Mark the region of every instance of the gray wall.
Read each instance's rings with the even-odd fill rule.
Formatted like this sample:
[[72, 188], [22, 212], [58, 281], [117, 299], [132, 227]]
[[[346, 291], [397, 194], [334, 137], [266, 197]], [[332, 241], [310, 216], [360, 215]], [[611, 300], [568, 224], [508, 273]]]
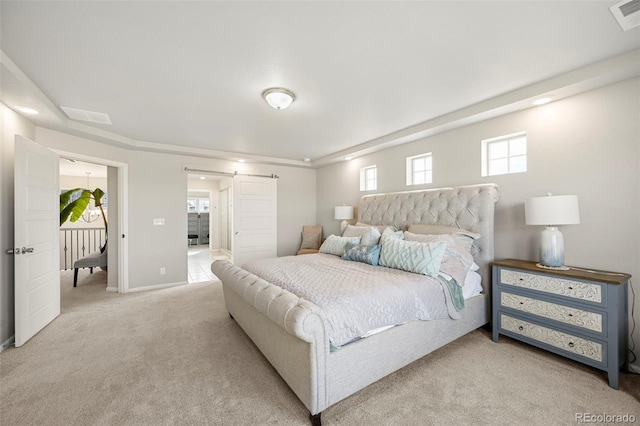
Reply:
[[[300, 242], [300, 232], [303, 225], [315, 223], [316, 207], [315, 199], [316, 171], [311, 169], [280, 166], [243, 164], [228, 161], [128, 150], [52, 130], [36, 127], [1, 103], [2, 109], [2, 127], [0, 156], [0, 240], [3, 244], [3, 250], [13, 246], [13, 181], [14, 135], [20, 134], [51, 149], [99, 158], [114, 162], [124, 163], [128, 166], [127, 211], [129, 220], [128, 249], [128, 264], [129, 288], [133, 290], [149, 287], [187, 282], [187, 241], [186, 237], [187, 215], [185, 204], [187, 197], [187, 174], [183, 173], [184, 164], [200, 168], [232, 172], [279, 175], [278, 186], [278, 255], [295, 254]], [[14, 335], [14, 294], [13, 290], [14, 272], [11, 256], [0, 256], [2, 282], [0, 288], [0, 343], [8, 340]], [[154, 226], [152, 220], [157, 217], [165, 217], [165, 227]], [[166, 275], [159, 275], [160, 267], [166, 267]]]
[[[36, 142], [53, 149], [98, 157], [126, 163], [128, 167], [128, 209], [129, 227], [128, 232], [129, 288], [133, 290], [153, 286], [187, 282], [187, 214], [186, 207], [188, 174], [183, 172], [184, 167], [231, 172], [279, 175], [278, 186], [278, 255], [294, 254], [299, 246], [301, 225], [315, 222], [315, 170], [310, 169], [235, 162], [177, 155], [126, 150], [106, 145], [95, 141], [37, 127]], [[165, 218], [165, 226], [153, 226], [153, 218]], [[166, 275], [160, 275], [160, 267], [166, 268]]]
[[[359, 190], [359, 168], [375, 164], [378, 169], [378, 192], [386, 192], [492, 182], [500, 186], [501, 198], [497, 205], [495, 257], [538, 260], [538, 244], [541, 227], [525, 225], [523, 204], [526, 199], [551, 192], [558, 195], [575, 193], [579, 197], [581, 224], [560, 227], [565, 239], [566, 255], [565, 263], [569, 265], [630, 273], [640, 283], [640, 79], [636, 78], [559, 101], [496, 118], [356, 159], [319, 169], [317, 177], [318, 220], [325, 228], [325, 235], [339, 232], [339, 222], [333, 219], [333, 207], [344, 203], [355, 205], [363, 194]], [[483, 178], [481, 174], [481, 140], [526, 130], [528, 143], [528, 172]], [[405, 157], [432, 151], [434, 159], [434, 184], [406, 187]], [[640, 342], [640, 318], [636, 318], [635, 343]], [[640, 286], [636, 285], [636, 306], [640, 306]]]
[[35, 127], [25, 119], [0, 102], [0, 239], [2, 252], [0, 258], [0, 344], [6, 343], [14, 334], [14, 257], [4, 254], [4, 250], [14, 246], [14, 230], [13, 226], [14, 218], [13, 200], [14, 196], [14, 137], [18, 134], [33, 140], [35, 136]]

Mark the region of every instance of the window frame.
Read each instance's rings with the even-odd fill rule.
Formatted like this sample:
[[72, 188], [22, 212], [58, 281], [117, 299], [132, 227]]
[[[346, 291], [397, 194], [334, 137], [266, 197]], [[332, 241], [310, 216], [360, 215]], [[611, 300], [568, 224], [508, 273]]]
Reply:
[[[433, 156], [432, 152], [406, 157], [406, 185], [409, 186], [430, 184], [433, 183]], [[415, 164], [416, 160], [427, 160], [428, 158], [430, 164], [430, 168], [427, 168], [426, 163], [424, 170], [417, 171], [421, 173], [425, 173], [425, 177], [424, 182], [416, 183], [416, 171]]]
[[[360, 169], [360, 191], [372, 191], [377, 190], [377, 165], [372, 165], [370, 166], [364, 167]], [[373, 173], [373, 178], [367, 175], [372, 171]], [[369, 186], [369, 182], [373, 182], [373, 184]]]
[[[519, 132], [492, 138], [486, 139], [481, 141], [482, 160], [481, 169], [481, 176], [483, 177], [496, 176], [508, 174], [523, 173], [528, 171], [528, 166], [527, 159], [528, 155], [527, 144], [527, 135], [526, 131]], [[491, 161], [497, 158], [489, 158], [490, 146], [501, 142], [507, 142], [507, 155], [501, 158], [507, 159], [507, 172], [491, 173]], [[524, 154], [511, 155], [511, 141], [521, 138], [524, 138]], [[511, 168], [511, 162], [510, 160], [519, 157], [524, 157], [524, 170], [512, 171]]]

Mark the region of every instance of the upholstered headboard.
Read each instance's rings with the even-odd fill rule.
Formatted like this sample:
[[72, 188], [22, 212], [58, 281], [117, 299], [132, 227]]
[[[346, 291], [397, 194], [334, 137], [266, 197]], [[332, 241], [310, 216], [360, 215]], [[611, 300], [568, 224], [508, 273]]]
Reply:
[[456, 227], [478, 233], [483, 236], [475, 241], [474, 260], [479, 265], [485, 289], [490, 288], [490, 278], [489, 263], [494, 259], [494, 214], [495, 204], [499, 198], [499, 190], [496, 184], [482, 184], [447, 188], [442, 188], [417, 191], [367, 195], [362, 197], [358, 205], [358, 221], [373, 225], [387, 225], [394, 226], [399, 230], [406, 230], [411, 224], [426, 224]]

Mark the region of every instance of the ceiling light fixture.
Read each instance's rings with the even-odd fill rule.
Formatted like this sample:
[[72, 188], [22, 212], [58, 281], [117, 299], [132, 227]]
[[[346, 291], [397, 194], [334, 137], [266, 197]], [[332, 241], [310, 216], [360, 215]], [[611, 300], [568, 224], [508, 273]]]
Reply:
[[353, 157], [349, 156], [345, 156], [344, 159], [345, 161], [349, 161], [353, 159]]
[[284, 88], [275, 87], [273, 88], [269, 88], [262, 92], [262, 96], [269, 105], [275, 109], [280, 110], [285, 109], [296, 99], [294, 93]]
[[38, 113], [40, 112], [33, 108], [24, 106], [16, 106], [15, 108], [21, 112], [26, 114], [33, 115], [40, 114]]

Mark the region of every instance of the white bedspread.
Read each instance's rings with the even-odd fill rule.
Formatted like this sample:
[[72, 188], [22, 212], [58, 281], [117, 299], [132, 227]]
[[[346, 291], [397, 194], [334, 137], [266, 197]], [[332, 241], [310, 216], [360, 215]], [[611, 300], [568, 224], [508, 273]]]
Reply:
[[412, 320], [429, 320], [455, 317], [455, 311], [445, 294], [446, 289], [438, 279], [394, 269], [343, 260], [337, 256], [325, 254], [311, 254], [253, 261], [243, 265], [244, 269], [315, 304], [323, 310], [327, 321], [330, 340], [333, 346], [338, 347], [365, 335], [369, 331], [380, 327], [405, 323]]

